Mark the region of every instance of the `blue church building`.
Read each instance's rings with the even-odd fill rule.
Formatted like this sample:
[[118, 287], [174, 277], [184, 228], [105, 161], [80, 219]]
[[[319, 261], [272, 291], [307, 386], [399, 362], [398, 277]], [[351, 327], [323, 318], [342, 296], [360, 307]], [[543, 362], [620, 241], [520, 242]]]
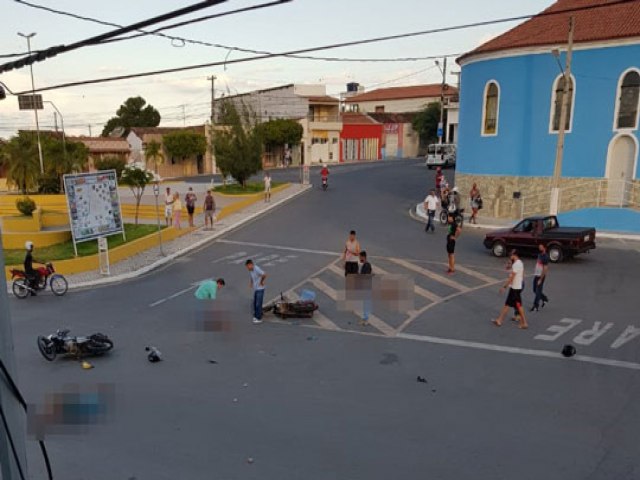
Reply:
[[538, 15], [459, 58], [461, 73], [460, 123], [456, 183], [464, 193], [476, 182], [484, 197], [487, 214], [498, 217], [516, 217], [549, 211], [561, 111], [566, 76], [564, 72], [570, 17], [574, 23], [573, 59], [568, 90], [569, 99], [565, 127], [565, 142], [560, 184], [560, 211], [609, 206], [640, 207], [640, 172], [638, 168], [640, 91], [640, 1], [600, 0], [560, 0]]

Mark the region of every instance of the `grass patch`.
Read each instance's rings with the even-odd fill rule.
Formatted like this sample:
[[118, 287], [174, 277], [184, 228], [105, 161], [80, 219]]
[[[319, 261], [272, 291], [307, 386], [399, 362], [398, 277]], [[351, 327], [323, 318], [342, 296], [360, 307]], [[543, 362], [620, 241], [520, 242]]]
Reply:
[[[66, 242], [46, 247], [38, 248], [36, 243], [33, 257], [42, 261], [51, 261], [64, 260], [74, 258], [74, 252], [72, 240]], [[136, 225], [132, 224], [125, 224], [125, 230], [127, 241], [124, 241], [122, 235], [115, 235], [108, 237], [109, 250], [113, 248], [157, 232], [157, 225], [145, 224]], [[19, 265], [23, 263], [25, 254], [25, 250], [9, 250], [3, 249], [5, 265]], [[93, 240], [77, 244], [78, 253], [79, 257], [93, 255], [97, 253], [97, 240]]]
[[[264, 184], [261, 182], [247, 182], [244, 188], [239, 184], [236, 183], [227, 185], [219, 186], [214, 188], [214, 192], [219, 193], [231, 195], [239, 195], [260, 193], [264, 191]], [[284, 184], [284, 182], [276, 182], [272, 181], [272, 189], [276, 187]]]

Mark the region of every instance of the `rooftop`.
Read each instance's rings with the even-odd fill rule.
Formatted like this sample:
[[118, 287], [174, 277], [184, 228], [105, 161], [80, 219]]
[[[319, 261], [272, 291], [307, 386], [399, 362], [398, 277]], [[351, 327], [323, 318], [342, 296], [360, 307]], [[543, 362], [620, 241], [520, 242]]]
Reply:
[[132, 127], [130, 131], [134, 133], [141, 138], [144, 134], [153, 135], [162, 135], [182, 131], [192, 131], [198, 133], [205, 134], [205, 125], [195, 125], [197, 126], [177, 127]]
[[581, 43], [606, 41], [636, 37], [640, 37], [640, 3], [636, 0], [559, 0], [534, 17], [460, 57], [457, 63], [461, 63], [474, 56], [480, 54], [520, 48], [553, 45], [563, 45], [567, 43], [569, 17], [573, 16], [575, 20], [574, 43]]
[[351, 125], [374, 124], [380, 124], [370, 116], [366, 114], [351, 112], [346, 112], [341, 115], [341, 117], [343, 124]]
[[[393, 87], [378, 89], [349, 97], [345, 99], [345, 103], [356, 103], [368, 101], [393, 100], [416, 98], [431, 98], [440, 97], [442, 88], [441, 84], [428, 84], [424, 85], [419, 85], [399, 87]], [[457, 95], [459, 91], [455, 87], [445, 84], [445, 88], [444, 92], [445, 96]]]

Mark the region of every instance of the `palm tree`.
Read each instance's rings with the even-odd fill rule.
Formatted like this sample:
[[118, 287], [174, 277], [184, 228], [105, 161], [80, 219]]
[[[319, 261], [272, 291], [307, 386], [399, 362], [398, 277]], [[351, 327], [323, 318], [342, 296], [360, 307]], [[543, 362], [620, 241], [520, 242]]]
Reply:
[[4, 147], [3, 162], [7, 168], [7, 183], [17, 186], [25, 195], [29, 190], [37, 189], [41, 175], [37, 151], [35, 143], [26, 132], [22, 132], [17, 136], [11, 138]]
[[153, 162], [156, 175], [158, 174], [158, 161], [163, 159], [162, 149], [162, 145], [158, 142], [153, 140], [146, 144], [145, 151], [145, 160], [147, 161], [151, 160]]

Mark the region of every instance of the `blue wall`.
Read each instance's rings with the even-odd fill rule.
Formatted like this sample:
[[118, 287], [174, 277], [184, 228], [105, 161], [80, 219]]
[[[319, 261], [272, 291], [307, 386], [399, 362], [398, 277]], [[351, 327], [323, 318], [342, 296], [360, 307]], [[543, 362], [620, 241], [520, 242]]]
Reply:
[[[549, 126], [553, 84], [561, 72], [554, 57], [549, 53], [478, 61], [462, 67], [460, 122], [457, 170], [463, 173], [522, 176], [552, 176], [554, 167], [557, 133], [549, 134]], [[604, 177], [609, 143], [617, 133], [613, 131], [614, 115], [618, 84], [621, 74], [630, 67], [640, 68], [640, 45], [574, 51], [572, 71], [576, 85], [572, 129], [566, 136], [562, 175], [569, 177]], [[497, 81], [500, 87], [498, 135], [483, 137], [481, 131], [483, 100], [486, 83], [492, 79]], [[633, 133], [640, 140], [639, 133], [636, 129]], [[564, 66], [564, 54], [560, 60]]]

